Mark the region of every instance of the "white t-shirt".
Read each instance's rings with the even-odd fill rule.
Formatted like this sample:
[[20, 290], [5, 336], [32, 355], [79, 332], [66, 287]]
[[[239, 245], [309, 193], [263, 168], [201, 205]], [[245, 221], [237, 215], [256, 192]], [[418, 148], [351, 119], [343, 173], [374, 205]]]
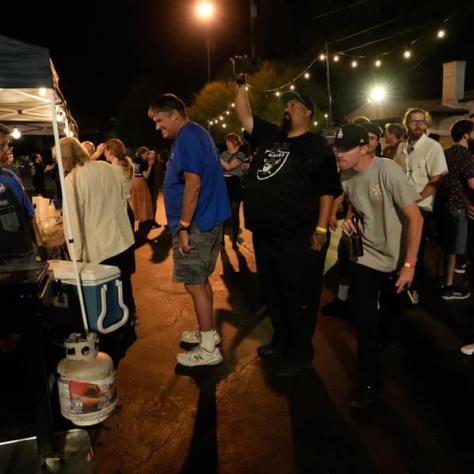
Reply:
[[410, 184], [399, 165], [388, 159], [375, 157], [371, 165], [363, 171], [346, 170], [341, 172], [341, 184], [346, 195], [354, 210], [362, 220], [359, 224], [362, 235], [364, 254], [357, 259], [357, 263], [379, 271], [390, 272], [400, 268], [404, 262], [405, 254], [405, 244], [403, 230], [404, 216], [402, 210], [418, 200], [419, 195]]
[[[440, 144], [436, 141], [423, 134], [414, 145], [410, 145], [408, 142], [404, 143], [403, 150], [405, 157], [405, 171], [410, 181], [418, 193], [422, 191], [433, 176], [444, 175], [448, 174], [448, 169], [444, 153]], [[427, 211], [432, 212], [435, 192], [431, 195], [417, 203], [420, 208]], [[413, 147], [412, 151], [408, 154], [408, 150]]]

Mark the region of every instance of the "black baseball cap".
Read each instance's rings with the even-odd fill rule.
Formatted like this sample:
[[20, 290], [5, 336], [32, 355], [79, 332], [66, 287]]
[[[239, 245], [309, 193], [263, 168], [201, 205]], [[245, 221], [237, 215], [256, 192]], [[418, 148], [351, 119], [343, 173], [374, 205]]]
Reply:
[[355, 124], [347, 124], [337, 130], [335, 138], [335, 147], [345, 150], [349, 150], [357, 147], [362, 145], [366, 145], [369, 143], [369, 139], [367, 130], [361, 125]]
[[312, 101], [307, 95], [298, 93], [299, 92], [293, 91], [287, 91], [282, 94], [280, 99], [283, 104], [285, 105], [291, 100], [295, 100], [301, 102], [304, 106], [310, 110], [313, 115], [314, 111], [314, 106]]
[[377, 137], [379, 140], [383, 133], [383, 130], [377, 125], [373, 123], [367, 123], [365, 124], [361, 124], [361, 126], [365, 128], [367, 131], [367, 132], [377, 136]]

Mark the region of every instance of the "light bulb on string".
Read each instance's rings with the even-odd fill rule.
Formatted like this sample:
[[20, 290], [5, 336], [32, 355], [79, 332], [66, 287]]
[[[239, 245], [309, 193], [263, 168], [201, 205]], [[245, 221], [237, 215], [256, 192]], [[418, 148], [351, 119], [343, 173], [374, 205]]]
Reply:
[[46, 96], [47, 91], [45, 87], [41, 87], [40, 89], [39, 87], [39, 95], [42, 97]]
[[231, 103], [231, 107], [234, 108], [235, 108], [235, 103]]
[[291, 86], [290, 84], [290, 90], [294, 90], [295, 88], [296, 87], [292, 84]]
[[223, 128], [226, 128], [227, 125], [224, 123], [222, 125]]
[[443, 29], [439, 29], [437, 33], [437, 37], [438, 39], [442, 39], [445, 38], [446, 34], [446, 31]]
[[224, 113], [226, 113], [226, 115], [230, 115], [230, 112], [228, 110]]
[[333, 58], [334, 62], [339, 62], [340, 58], [340, 56], [336, 54]]
[[404, 59], [410, 59], [412, 55], [410, 50], [405, 50], [403, 54]]
[[278, 91], [276, 91], [275, 94], [276, 97], [279, 97], [280, 96], [280, 92]]
[[14, 139], [19, 139], [21, 137], [21, 133], [19, 129], [16, 127], [15, 127], [12, 132], [11, 135]]
[[318, 126], [318, 122], [316, 120], [314, 123], [314, 126]]
[[358, 62], [355, 60], [354, 59], [351, 63], [351, 67], [354, 68], [356, 68], [358, 66]]
[[379, 59], [377, 59], [374, 64], [376, 68], [377, 67], [381, 67], [382, 65], [382, 61]]
[[322, 61], [324, 61], [326, 58], [325, 54], [320, 53], [322, 54], [319, 55], [319, 60]]
[[225, 118], [221, 115], [219, 118], [220, 121], [223, 121], [224, 119]]
[[305, 72], [304, 74], [304, 78], [307, 79], [311, 78], [310, 77], [310, 73], [309, 72]]

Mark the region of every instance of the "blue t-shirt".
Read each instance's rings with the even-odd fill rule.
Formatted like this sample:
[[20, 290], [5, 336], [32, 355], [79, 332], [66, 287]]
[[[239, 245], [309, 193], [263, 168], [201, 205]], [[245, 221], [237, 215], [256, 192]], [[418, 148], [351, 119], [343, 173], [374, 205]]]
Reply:
[[229, 200], [223, 175], [217, 152], [212, 138], [206, 130], [196, 123], [188, 122], [180, 129], [169, 160], [164, 181], [164, 196], [168, 224], [172, 231], [176, 232], [179, 227], [185, 182], [183, 172], [189, 172], [199, 175], [201, 179], [201, 186], [196, 210], [193, 219], [201, 231], [209, 231], [217, 224], [223, 222], [231, 216]]
[[0, 184], [7, 186], [12, 190], [17, 198], [22, 205], [26, 215], [29, 218], [31, 218], [35, 212], [33, 206], [20, 181], [14, 173], [8, 169], [0, 168]]

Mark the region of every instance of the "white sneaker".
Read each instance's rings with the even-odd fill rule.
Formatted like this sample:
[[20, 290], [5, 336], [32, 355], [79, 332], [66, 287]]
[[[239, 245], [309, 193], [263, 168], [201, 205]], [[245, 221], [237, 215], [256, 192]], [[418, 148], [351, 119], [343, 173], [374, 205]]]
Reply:
[[[199, 330], [194, 330], [196, 331], [185, 331], [181, 333], [181, 341], [185, 343], [192, 344], [200, 344], [201, 340], [201, 335]], [[213, 330], [214, 339], [215, 345], [219, 345], [221, 341], [221, 340], [220, 336], [216, 330]]]
[[220, 364], [223, 360], [220, 350], [217, 348], [212, 352], [207, 351], [203, 347], [199, 346], [186, 353], [181, 353], [177, 354], [176, 359], [178, 363], [184, 366], [189, 367], [211, 365], [215, 365]]
[[463, 354], [468, 355], [470, 356], [474, 354], [474, 343], [472, 344], [466, 345], [461, 347], [460, 349]]

